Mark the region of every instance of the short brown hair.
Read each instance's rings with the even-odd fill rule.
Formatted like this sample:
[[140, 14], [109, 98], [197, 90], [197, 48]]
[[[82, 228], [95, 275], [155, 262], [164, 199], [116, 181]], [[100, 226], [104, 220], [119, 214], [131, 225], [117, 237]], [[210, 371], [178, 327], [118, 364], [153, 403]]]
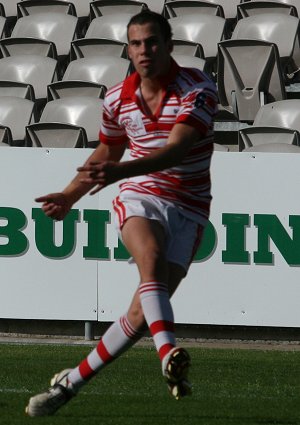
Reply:
[[172, 32], [171, 27], [167, 19], [160, 14], [157, 13], [150, 10], [145, 10], [133, 16], [130, 20], [127, 26], [127, 35], [128, 33], [129, 27], [132, 25], [142, 25], [148, 23], [153, 23], [158, 25], [161, 31], [161, 33], [165, 41], [171, 40], [172, 36]]

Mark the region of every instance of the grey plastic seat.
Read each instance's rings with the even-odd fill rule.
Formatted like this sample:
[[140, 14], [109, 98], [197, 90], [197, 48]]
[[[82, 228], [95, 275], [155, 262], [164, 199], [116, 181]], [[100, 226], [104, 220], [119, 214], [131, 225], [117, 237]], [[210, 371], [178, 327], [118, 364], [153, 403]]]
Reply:
[[1, 0], [1, 4], [3, 5], [4, 10], [6, 19], [7, 27], [9, 34], [6, 35], [9, 36], [13, 27], [14, 26], [17, 19], [17, 3], [21, 0]]
[[284, 70], [293, 60], [297, 65], [295, 65], [296, 69], [300, 63], [299, 53], [295, 47], [299, 44], [298, 39], [300, 27], [300, 20], [296, 17], [280, 13], [263, 13], [265, 14], [254, 15], [247, 18], [241, 19], [238, 21], [231, 38], [234, 39], [256, 39], [268, 41], [276, 44], [278, 48], [280, 58]]
[[58, 56], [63, 57], [69, 55], [71, 42], [76, 36], [77, 17], [65, 14], [55, 12], [51, 13], [39, 13], [23, 17], [18, 20], [12, 32], [12, 37], [22, 37], [20, 38], [29, 37], [38, 38], [50, 41], [54, 43], [56, 47]]
[[160, 14], [163, 14], [164, 8], [165, 0], [146, 0], [142, 2], [146, 4], [147, 4], [148, 8], [153, 11]]
[[35, 95], [33, 87], [31, 84], [18, 82], [14, 81], [0, 81], [0, 96], [8, 96], [21, 97], [21, 98], [30, 100], [34, 102], [35, 102]]
[[12, 136], [13, 145], [18, 146], [24, 146], [25, 134], [25, 127], [33, 122], [34, 122], [34, 111], [35, 105], [32, 101], [18, 97], [8, 96], [0, 96], [0, 125], [10, 128]]
[[71, 46], [70, 57], [71, 60], [79, 59], [84, 57], [99, 56], [116, 56], [128, 59], [127, 50], [127, 45], [124, 43], [116, 40], [112, 40], [95, 38], [92, 39], [88, 38], [81, 38], [83, 39], [78, 39], [71, 42]]
[[46, 99], [47, 93], [47, 85], [56, 80], [57, 78], [56, 70], [57, 66], [57, 61], [51, 58], [35, 55], [17, 55], [1, 59], [0, 60], [0, 80], [14, 81], [31, 84], [33, 86], [36, 100]]
[[[237, 5], [242, 1], [239, 0], [205, 0], [205, 2], [210, 3], [212, 3], [214, 5], [218, 5], [222, 6], [223, 9], [225, 14], [225, 18], [230, 18], [228, 19], [235, 18], [236, 18], [237, 11], [236, 9]], [[186, 2], [190, 1], [192, 2], [195, 0], [185, 0]]]
[[246, 18], [255, 15], [265, 13], [282, 13], [297, 17], [298, 17], [297, 8], [291, 4], [274, 1], [270, 1], [264, 2], [266, 1], [250, 1], [237, 5], [237, 18], [240, 19]]
[[199, 14], [205, 14], [223, 17], [224, 18], [225, 16], [223, 8], [221, 5], [212, 3], [205, 1], [196, 1], [174, 0], [172, 1], [167, 1], [165, 4], [165, 10], [169, 18], [172, 18], [180, 16], [194, 14], [192, 13]]
[[88, 146], [86, 133], [83, 128], [74, 125], [62, 123], [55, 123], [38, 123], [32, 124], [26, 127], [26, 146], [31, 147], [61, 148], [85, 148]]
[[89, 23], [90, 7], [90, 1], [92, 0], [74, 0], [71, 2], [75, 5], [76, 15], [78, 19], [78, 28], [77, 26], [78, 32], [78, 37], [84, 37]]
[[178, 17], [169, 19], [169, 22], [172, 28], [174, 39], [185, 40], [201, 44], [203, 48], [206, 61], [211, 74], [216, 71], [217, 51], [217, 45], [223, 38], [225, 27], [225, 19], [218, 16], [208, 15], [185, 15]]
[[58, 122], [71, 124], [82, 127], [85, 129], [87, 135], [88, 145], [90, 147], [96, 147], [99, 143], [99, 131], [101, 122], [102, 114], [103, 100], [95, 97], [91, 97], [81, 96], [77, 97], [73, 96], [74, 97], [67, 97], [51, 101], [46, 104], [41, 116], [40, 122]]
[[[300, 0], [272, 0], [275, 1], [277, 3], [282, 3], [291, 5], [296, 7], [297, 8], [298, 16], [300, 15]], [[239, 2], [243, 3], [248, 2], [248, 0], [242, 0]], [[259, 0], [262, 2], [268, 2], [271, 0]]]
[[[230, 38], [232, 32], [234, 28], [236, 23], [237, 11], [237, 6], [240, 2], [240, 0], [204, 0], [208, 3], [212, 3], [214, 5], [222, 6], [226, 21], [226, 22], [224, 34], [225, 34], [225, 38]], [[194, 1], [192, 0], [184, 0], [187, 1]]]
[[300, 153], [300, 148], [299, 146], [283, 143], [272, 143], [268, 144], [265, 144], [257, 146], [253, 146], [249, 148], [244, 149], [243, 153], [244, 152], [253, 152], [278, 153]]
[[33, 14], [40, 13], [62, 13], [71, 15], [76, 16], [76, 10], [73, 2], [66, 1], [60, 0], [42, 0], [44, 1], [36, 0], [21, 0], [17, 5], [17, 17], [19, 18]]
[[206, 72], [206, 63], [205, 59], [193, 56], [179, 54], [175, 54], [173, 53], [172, 55], [174, 59], [181, 67], [195, 68]]
[[273, 126], [252, 126], [239, 131], [238, 140], [239, 151], [245, 151], [243, 150], [256, 146], [254, 147], [270, 144], [276, 144], [280, 145], [285, 144], [300, 146], [300, 135], [298, 131], [293, 129]]
[[8, 35], [7, 28], [7, 19], [6, 17], [0, 16], [0, 38], [4, 38]]
[[13, 145], [12, 140], [11, 130], [8, 127], [0, 125], [0, 147], [9, 147]]
[[260, 40], [226, 40], [218, 43], [218, 69], [217, 80], [219, 99], [220, 104], [239, 121], [253, 121], [258, 110], [263, 104], [285, 99], [286, 97], [283, 74], [281, 67], [277, 46], [275, 44]]
[[86, 31], [85, 38], [95, 38], [115, 40], [119, 41], [123, 43], [127, 44], [128, 41], [127, 36], [127, 25], [132, 15], [124, 13], [115, 14], [99, 17], [92, 20]]
[[148, 8], [146, 4], [138, 1], [130, 0], [120, 0], [116, 1], [108, 0], [95, 0], [90, 3], [90, 19], [92, 20], [99, 17], [109, 15], [115, 14], [126, 13], [132, 15], [134, 15]]
[[19, 0], [1, 0], [1, 2], [4, 8], [6, 17], [17, 17], [17, 3], [19, 3]]
[[225, 145], [217, 144], [219, 143], [214, 143], [213, 145], [213, 149], [214, 151], [223, 152], [229, 152], [229, 147]]
[[[79, 81], [68, 80], [64, 81], [59, 81], [52, 83], [48, 85], [47, 96], [47, 101], [49, 101], [66, 97], [72, 97], [85, 96], [103, 99], [106, 91], [106, 87], [101, 84], [85, 81]], [[1, 85], [0, 87], [0, 96], [1, 94]]]
[[126, 59], [110, 56], [102, 56], [100, 57], [92, 57], [75, 60], [70, 62], [63, 76], [63, 81], [70, 80], [78, 80], [94, 82], [99, 84], [103, 84], [106, 88], [108, 88], [122, 81], [128, 74], [130, 65], [130, 61]]
[[288, 128], [296, 130], [300, 132], [300, 99], [286, 99], [268, 104], [261, 107], [258, 111], [253, 122], [253, 126], [275, 126]]
[[205, 0], [212, 3], [216, 3], [222, 5], [223, 9], [225, 13], [225, 18], [231, 19], [232, 18], [236, 18], [237, 9], [236, 11], [236, 9], [237, 5], [242, 1], [238, 0]]
[[57, 60], [57, 53], [55, 44], [53, 42], [41, 39], [25, 37], [26, 38], [9, 37], [0, 40], [0, 51], [1, 57], [7, 57], [17, 55], [23, 55], [27, 54], [31, 55], [33, 54], [37, 55], [46, 56]]
[[[89, 16], [90, 10], [90, 4], [91, 0], [72, 0], [72, 2], [75, 7], [76, 12], [76, 16], [79, 18], [86, 18]], [[64, 0], [62, 1], [66, 1], [68, 0]]]
[[204, 51], [202, 45], [198, 43], [193, 42], [184, 40], [173, 40], [173, 49], [172, 54], [176, 54], [194, 56], [200, 58], [205, 59]]

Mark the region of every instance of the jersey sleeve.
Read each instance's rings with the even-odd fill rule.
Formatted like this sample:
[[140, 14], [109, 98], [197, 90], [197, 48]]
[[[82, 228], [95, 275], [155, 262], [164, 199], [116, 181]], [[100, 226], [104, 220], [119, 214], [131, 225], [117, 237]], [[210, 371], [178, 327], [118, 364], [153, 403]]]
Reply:
[[127, 143], [128, 140], [125, 128], [119, 125], [118, 120], [118, 109], [114, 103], [111, 103], [109, 98], [105, 98], [103, 105], [102, 120], [99, 133], [99, 139], [101, 143], [109, 145], [117, 145]]
[[214, 84], [205, 82], [197, 85], [183, 95], [180, 107], [176, 119], [176, 123], [185, 123], [197, 129], [201, 135], [206, 136], [208, 132], [212, 127], [213, 119], [217, 111], [218, 100], [215, 86]]

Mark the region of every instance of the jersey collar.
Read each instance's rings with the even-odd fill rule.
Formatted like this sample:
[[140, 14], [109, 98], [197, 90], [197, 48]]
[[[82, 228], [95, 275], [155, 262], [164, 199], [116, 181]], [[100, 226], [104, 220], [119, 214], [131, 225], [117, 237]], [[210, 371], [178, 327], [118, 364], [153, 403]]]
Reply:
[[[119, 99], [131, 99], [136, 100], [136, 92], [140, 85], [141, 79], [138, 73], [134, 71], [134, 73], [124, 80], [121, 94]], [[173, 58], [171, 58], [171, 65], [170, 70], [166, 76], [162, 77], [162, 83], [163, 87], [166, 91], [169, 84], [173, 82], [180, 70], [180, 66], [177, 64]]]

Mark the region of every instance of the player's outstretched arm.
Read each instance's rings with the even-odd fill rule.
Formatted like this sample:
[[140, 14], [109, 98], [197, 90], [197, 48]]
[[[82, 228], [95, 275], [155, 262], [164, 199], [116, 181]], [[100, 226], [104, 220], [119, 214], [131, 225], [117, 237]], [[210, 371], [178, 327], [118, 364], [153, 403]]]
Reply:
[[[89, 171], [79, 171], [75, 177], [62, 192], [52, 193], [39, 197], [34, 200], [37, 202], [42, 203], [42, 208], [46, 215], [56, 220], [63, 220], [75, 203], [95, 186], [96, 182], [92, 181], [87, 182], [82, 180], [89, 177]], [[89, 164], [95, 162], [100, 163], [104, 161], [113, 161], [117, 162], [121, 159], [126, 148], [125, 145], [108, 146], [106, 145], [100, 144], [97, 148], [87, 160], [83, 166], [87, 168]]]
[[67, 214], [70, 210], [72, 206], [72, 202], [69, 202], [68, 197], [61, 193], [54, 193], [39, 197], [34, 200], [42, 203], [42, 209], [46, 215], [56, 220], [62, 220]]

